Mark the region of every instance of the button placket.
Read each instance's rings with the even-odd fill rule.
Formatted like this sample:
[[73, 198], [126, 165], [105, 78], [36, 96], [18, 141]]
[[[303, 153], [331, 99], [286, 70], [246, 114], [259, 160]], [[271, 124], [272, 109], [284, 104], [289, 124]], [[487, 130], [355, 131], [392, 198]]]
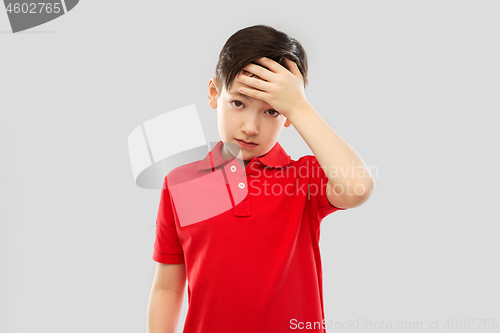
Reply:
[[229, 171], [227, 172], [228, 178], [230, 181], [230, 183], [234, 183], [241, 175], [243, 170], [242, 169], [238, 162], [232, 162], [235, 163], [227, 167], [227, 168]]
[[233, 160], [232, 164], [227, 166], [227, 170], [226, 175], [227, 174], [228, 181], [233, 197], [235, 205], [238, 205], [247, 196], [248, 190], [247, 192], [246, 176], [243, 167], [235, 160]]
[[248, 194], [247, 177], [246, 171], [244, 167], [237, 162], [239, 161], [233, 160], [231, 164], [225, 166], [224, 168], [234, 204], [233, 209], [235, 216], [250, 216], [250, 199]]
[[233, 209], [235, 216], [251, 216], [251, 200], [249, 190], [247, 184], [248, 179], [246, 173], [242, 172], [236, 179], [235, 186], [237, 182], [237, 186], [234, 193], [235, 202], [239, 202]]

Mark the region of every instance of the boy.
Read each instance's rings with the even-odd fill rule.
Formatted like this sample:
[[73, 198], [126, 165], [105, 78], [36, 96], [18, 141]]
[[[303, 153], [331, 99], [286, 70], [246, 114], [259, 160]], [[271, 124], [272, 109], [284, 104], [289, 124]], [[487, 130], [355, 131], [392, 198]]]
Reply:
[[[328, 125], [308, 102], [303, 91], [307, 83], [307, 66], [306, 53], [298, 41], [269, 26], [259, 25], [240, 30], [230, 37], [221, 51], [215, 77], [210, 80], [207, 93], [210, 107], [217, 108], [218, 129], [221, 139], [204, 159], [174, 169], [166, 176], [160, 199], [153, 259], [158, 263], [148, 305], [148, 333], [176, 332], [182, 304], [186, 278], [188, 282], [188, 309], [183, 333], [236, 332], [268, 333], [292, 332], [302, 328], [310, 332], [325, 332], [323, 301], [321, 260], [319, 250], [320, 223], [324, 217], [336, 211], [356, 207], [367, 201], [374, 188], [374, 180], [360, 155]], [[200, 201], [182, 202], [172, 194], [175, 186], [192, 179], [202, 180], [216, 174], [224, 181], [230, 206], [207, 218], [189, 221], [179, 217], [180, 207], [188, 205], [193, 212], [211, 210], [213, 206]], [[293, 125], [314, 153], [293, 161], [277, 141], [282, 128]], [[205, 186], [207, 198], [223, 205], [220, 189]], [[240, 147], [236, 154], [234, 147]]]

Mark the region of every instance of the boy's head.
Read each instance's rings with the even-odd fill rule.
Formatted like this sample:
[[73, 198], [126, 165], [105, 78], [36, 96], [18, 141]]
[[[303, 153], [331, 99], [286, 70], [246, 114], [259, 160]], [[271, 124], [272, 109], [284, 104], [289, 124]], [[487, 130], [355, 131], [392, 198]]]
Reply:
[[[209, 82], [208, 91], [209, 104], [213, 109], [217, 108], [218, 129], [222, 142], [229, 142], [238, 145], [237, 139], [254, 142], [258, 145], [250, 149], [239, 145], [245, 161], [249, 161], [253, 158], [266, 154], [276, 143], [283, 127], [288, 127], [291, 123], [268, 104], [263, 101], [240, 94], [238, 88], [246, 85], [234, 79], [239, 74], [255, 76], [242, 69], [251, 63], [262, 66], [254, 61], [262, 57], [270, 58], [289, 70], [284, 58], [287, 58], [295, 62], [303, 77], [305, 87], [307, 83], [307, 74], [308, 70], [306, 52], [298, 41], [284, 33], [266, 25], [256, 25], [239, 30], [227, 40], [220, 53], [215, 75]], [[229, 157], [227, 150], [224, 157]]]

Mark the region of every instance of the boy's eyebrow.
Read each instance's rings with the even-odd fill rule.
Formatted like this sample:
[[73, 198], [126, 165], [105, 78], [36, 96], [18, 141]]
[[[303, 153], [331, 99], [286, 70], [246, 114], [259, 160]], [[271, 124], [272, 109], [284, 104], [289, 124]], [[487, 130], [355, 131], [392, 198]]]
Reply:
[[236, 93], [234, 92], [228, 91], [229, 94], [235, 96], [239, 96], [239, 97], [247, 99], [247, 96], [238, 91]]

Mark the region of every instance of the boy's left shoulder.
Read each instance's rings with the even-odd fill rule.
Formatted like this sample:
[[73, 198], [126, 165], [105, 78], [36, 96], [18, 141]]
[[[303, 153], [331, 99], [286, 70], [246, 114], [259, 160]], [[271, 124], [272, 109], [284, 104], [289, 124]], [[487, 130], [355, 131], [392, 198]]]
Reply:
[[296, 160], [295, 161], [292, 157], [290, 161], [289, 167], [297, 167], [312, 168], [319, 164], [319, 163], [314, 155], [305, 155], [303, 156], [302, 156]]

